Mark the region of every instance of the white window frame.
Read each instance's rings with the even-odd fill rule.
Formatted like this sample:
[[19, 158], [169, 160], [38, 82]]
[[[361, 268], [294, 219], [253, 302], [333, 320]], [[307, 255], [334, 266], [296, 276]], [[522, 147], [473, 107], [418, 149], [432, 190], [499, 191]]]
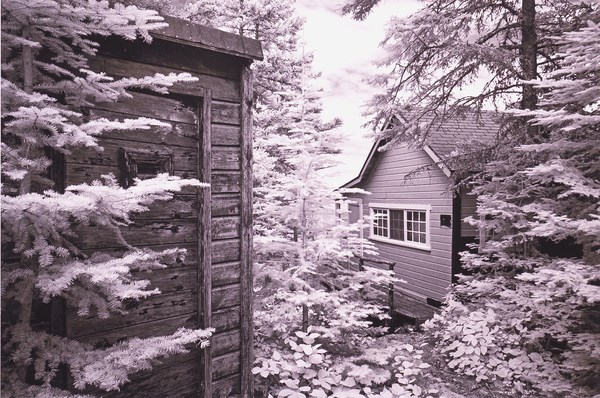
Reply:
[[[371, 219], [374, 220], [374, 210], [387, 210], [387, 221], [388, 219], [387, 237], [374, 234], [374, 222], [371, 222], [369, 239], [390, 244], [418, 249], [431, 251], [431, 205], [405, 204], [373, 203], [369, 203], [369, 207]], [[420, 243], [407, 240], [407, 231], [406, 224], [407, 222], [406, 211], [413, 211], [424, 212], [426, 216], [425, 222], [426, 226], [426, 243]], [[390, 210], [404, 210], [404, 215], [403, 220], [404, 224], [403, 228], [404, 232], [404, 240], [390, 239], [391, 227]]]

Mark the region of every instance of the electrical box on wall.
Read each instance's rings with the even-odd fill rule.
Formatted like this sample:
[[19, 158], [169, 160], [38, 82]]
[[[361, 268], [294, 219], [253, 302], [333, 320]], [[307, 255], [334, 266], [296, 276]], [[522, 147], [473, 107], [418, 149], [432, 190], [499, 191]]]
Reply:
[[446, 227], [451, 228], [452, 226], [452, 219], [451, 215], [440, 215], [440, 226], [442, 227]]

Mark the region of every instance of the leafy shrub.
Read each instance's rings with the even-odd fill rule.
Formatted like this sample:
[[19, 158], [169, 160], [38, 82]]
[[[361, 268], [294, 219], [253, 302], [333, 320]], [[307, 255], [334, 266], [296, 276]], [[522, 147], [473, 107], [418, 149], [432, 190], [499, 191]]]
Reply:
[[454, 296], [448, 300], [444, 311], [425, 324], [425, 328], [432, 332], [438, 343], [438, 348], [446, 357], [448, 366], [459, 373], [475, 377], [476, 381], [503, 384], [522, 394], [541, 394], [545, 396], [568, 397], [590, 396], [599, 391], [593, 376], [600, 370], [600, 341], [598, 325], [589, 314], [596, 313], [600, 295], [598, 287], [592, 283], [598, 271], [575, 260], [555, 260], [544, 264], [538, 264], [538, 268], [516, 274], [469, 277], [465, 282], [454, 287]]
[[270, 357], [261, 359], [253, 370], [254, 374], [260, 376], [257, 384], [263, 396], [289, 398], [324, 397], [389, 398], [406, 398], [425, 397], [424, 390], [417, 384], [424, 370], [431, 366], [422, 360], [423, 352], [408, 344], [393, 345], [380, 343], [371, 348], [366, 349], [362, 355], [346, 358], [335, 358], [318, 342], [323, 337], [309, 328], [307, 332], [296, 332], [286, 340], [286, 351], [273, 351]]

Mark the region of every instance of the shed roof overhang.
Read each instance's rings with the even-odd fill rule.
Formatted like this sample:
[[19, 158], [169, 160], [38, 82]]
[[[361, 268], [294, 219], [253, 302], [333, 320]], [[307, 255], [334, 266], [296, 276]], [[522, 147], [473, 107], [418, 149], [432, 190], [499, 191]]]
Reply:
[[168, 16], [164, 16], [164, 20], [170, 26], [150, 32], [151, 36], [155, 38], [210, 50], [252, 60], [263, 60], [263, 54], [260, 41], [209, 27], [190, 22], [182, 19]]

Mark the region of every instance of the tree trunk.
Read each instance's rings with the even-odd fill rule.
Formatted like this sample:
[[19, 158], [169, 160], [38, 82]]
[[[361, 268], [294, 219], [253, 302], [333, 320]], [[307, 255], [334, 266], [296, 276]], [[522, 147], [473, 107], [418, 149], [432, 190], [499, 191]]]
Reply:
[[[536, 14], [535, 5], [535, 0], [522, 0], [521, 21], [521, 32], [522, 36], [521, 51], [521, 67], [524, 80], [535, 80], [537, 77], [537, 37], [535, 21]], [[521, 109], [535, 109], [537, 104], [537, 95], [534, 86], [528, 83], [523, 84], [521, 104]]]

